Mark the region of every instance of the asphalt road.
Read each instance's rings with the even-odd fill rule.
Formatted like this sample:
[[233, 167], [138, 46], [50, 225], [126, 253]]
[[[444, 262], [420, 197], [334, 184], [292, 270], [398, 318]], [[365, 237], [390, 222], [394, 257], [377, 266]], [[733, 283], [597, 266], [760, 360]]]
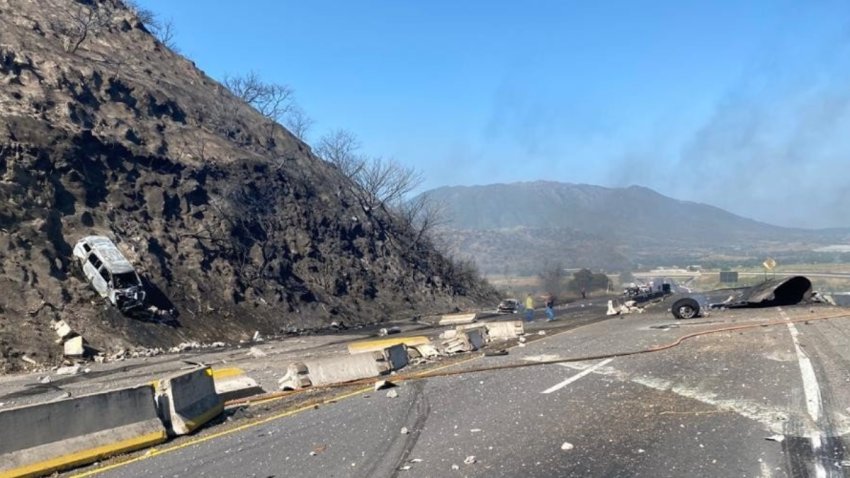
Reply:
[[[476, 372], [402, 383], [392, 399], [385, 390], [356, 395], [330, 404], [217, 437], [185, 442], [173, 451], [166, 450], [98, 474], [105, 477], [229, 477], [514, 476], [533, 477], [574, 476], [721, 477], [844, 476], [850, 464], [846, 443], [850, 429], [850, 317], [794, 324], [788, 321], [850, 312], [834, 308], [793, 307], [726, 311], [693, 321], [676, 321], [666, 312], [616, 317], [557, 334], [551, 328], [546, 337], [499, 357], [482, 357], [457, 366], [463, 370], [498, 365], [534, 364], [541, 361], [635, 351], [670, 343], [687, 334], [737, 325], [772, 321], [776, 324], [698, 336], [663, 351], [595, 360]], [[569, 321], [576, 310], [567, 309], [558, 320]]]

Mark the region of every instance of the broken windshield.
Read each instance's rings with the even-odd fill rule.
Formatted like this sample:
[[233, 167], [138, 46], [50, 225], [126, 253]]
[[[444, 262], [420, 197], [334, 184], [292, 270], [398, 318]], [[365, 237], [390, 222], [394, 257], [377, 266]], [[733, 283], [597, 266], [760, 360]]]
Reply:
[[124, 289], [139, 285], [140, 283], [138, 276], [133, 272], [127, 272], [123, 273], [113, 274], [113, 288], [118, 289]]

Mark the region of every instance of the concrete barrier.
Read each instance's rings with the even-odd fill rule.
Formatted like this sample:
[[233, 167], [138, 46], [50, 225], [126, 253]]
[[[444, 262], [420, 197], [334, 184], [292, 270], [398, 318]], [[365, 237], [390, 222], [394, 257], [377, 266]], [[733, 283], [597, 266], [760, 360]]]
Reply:
[[387, 358], [384, 351], [370, 352], [339, 356], [325, 357], [293, 363], [288, 366], [286, 375], [279, 380], [281, 389], [296, 389], [311, 385], [318, 386], [347, 382], [362, 379], [375, 377], [388, 373], [392, 370], [392, 364]]
[[514, 321], [510, 321], [490, 322], [485, 325], [490, 340], [507, 340], [519, 337], [524, 333], [524, 329], [523, 322], [519, 320]]
[[0, 411], [0, 478], [39, 476], [101, 460], [106, 457], [139, 449], [166, 441], [167, 434], [156, 412], [153, 386], [147, 385]]
[[254, 396], [265, 392], [254, 379], [246, 375], [243, 369], [235, 367], [226, 367], [228, 368], [214, 369], [212, 371], [216, 392], [222, 400], [226, 402], [232, 400]]
[[477, 313], [459, 313], [457, 314], [448, 314], [441, 316], [438, 325], [451, 325], [466, 324], [470, 323], [475, 322]]
[[157, 387], [159, 410], [160, 416], [168, 431], [174, 435], [183, 435], [191, 433], [223, 412], [223, 402], [216, 392], [212, 372], [208, 366], [188, 372], [173, 375], [158, 382]]
[[425, 336], [413, 336], [409, 337], [397, 337], [353, 342], [348, 345], [348, 350], [350, 354], [367, 352], [380, 351], [398, 344], [403, 344], [409, 347], [430, 343], [430, 339]]

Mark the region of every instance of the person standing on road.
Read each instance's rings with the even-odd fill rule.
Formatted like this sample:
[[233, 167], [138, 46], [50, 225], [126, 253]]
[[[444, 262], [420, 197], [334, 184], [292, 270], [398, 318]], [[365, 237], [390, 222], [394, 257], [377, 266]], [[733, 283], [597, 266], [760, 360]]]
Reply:
[[581, 289], [581, 293], [582, 299], [586, 299], [586, 290], [583, 286]]
[[525, 321], [529, 322], [533, 321], [534, 307], [534, 301], [531, 293], [528, 293], [527, 297], [525, 301]]
[[554, 320], [554, 309], [553, 311], [554, 303], [554, 297], [550, 295], [546, 302], [546, 307], [545, 311], [547, 316], [547, 322], [550, 322]]

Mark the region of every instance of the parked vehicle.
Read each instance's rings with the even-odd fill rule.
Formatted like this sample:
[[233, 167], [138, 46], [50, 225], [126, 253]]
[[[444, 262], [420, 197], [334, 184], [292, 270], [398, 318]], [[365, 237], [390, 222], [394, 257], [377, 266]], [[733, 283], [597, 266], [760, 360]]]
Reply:
[[143, 306], [146, 294], [141, 280], [133, 267], [110, 239], [102, 236], [88, 236], [77, 241], [72, 253], [79, 262], [83, 274], [98, 294], [123, 312], [127, 312]]
[[519, 301], [516, 299], [505, 299], [500, 302], [497, 308], [499, 313], [517, 313], [519, 309]]

